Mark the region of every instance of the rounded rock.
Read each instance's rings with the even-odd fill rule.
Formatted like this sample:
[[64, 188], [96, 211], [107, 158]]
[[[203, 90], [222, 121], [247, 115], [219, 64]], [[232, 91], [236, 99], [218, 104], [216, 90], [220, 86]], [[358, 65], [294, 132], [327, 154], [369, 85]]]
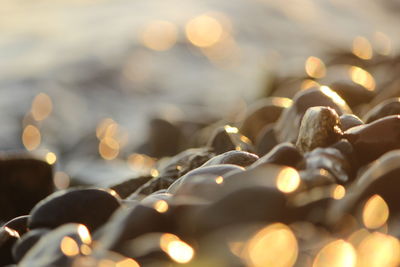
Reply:
[[243, 151], [232, 150], [216, 156], [210, 159], [202, 165], [202, 167], [215, 165], [224, 164], [231, 164], [246, 167], [257, 161], [259, 157], [255, 154]]
[[21, 260], [30, 249], [39, 241], [41, 237], [50, 232], [50, 230], [48, 229], [38, 228], [40, 229], [35, 229], [30, 231], [21, 237], [14, 245], [12, 249], [12, 254], [14, 259], [17, 263], [21, 261]]
[[364, 123], [360, 118], [353, 114], [344, 114], [339, 117], [340, 121], [340, 127], [342, 131], [345, 131], [351, 128], [356, 126], [363, 125]]
[[339, 117], [335, 110], [329, 107], [315, 106], [317, 107], [312, 107], [307, 110], [301, 122], [299, 133], [297, 140], [296, 145], [302, 153], [308, 152], [318, 147], [326, 147], [334, 143], [339, 140], [341, 136], [340, 123]]
[[60, 191], [51, 195], [37, 204], [31, 212], [31, 216], [28, 221], [28, 225], [30, 229], [41, 228], [48, 228], [53, 229], [63, 224], [70, 223], [78, 223], [86, 225], [91, 232], [96, 229], [106, 222], [111, 215], [120, 205], [119, 200], [105, 190], [95, 189], [70, 189], [68, 190]]
[[393, 115], [375, 121], [371, 123], [351, 128], [343, 133], [343, 137], [347, 139], [353, 146], [357, 158], [361, 165], [366, 164], [376, 159], [388, 151], [400, 148], [400, 115]]
[[380, 103], [367, 112], [363, 117], [363, 118], [366, 123], [369, 123], [384, 117], [392, 115], [400, 115], [400, 98], [392, 98], [384, 101]]
[[344, 100], [336, 93], [324, 85], [319, 88], [313, 88], [301, 91], [298, 92], [294, 97], [292, 106], [284, 111], [276, 123], [274, 128], [278, 142], [296, 142], [299, 131], [299, 126], [304, 114], [308, 108], [316, 106], [322, 106], [329, 107], [335, 110], [338, 115], [353, 113]]

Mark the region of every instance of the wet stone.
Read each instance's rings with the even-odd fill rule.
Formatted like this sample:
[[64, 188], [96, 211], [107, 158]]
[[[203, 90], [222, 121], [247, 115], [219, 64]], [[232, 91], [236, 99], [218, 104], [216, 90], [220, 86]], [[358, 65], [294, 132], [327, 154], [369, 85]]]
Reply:
[[21, 236], [27, 232], [28, 230], [28, 225], [27, 227], [28, 220], [30, 216], [28, 215], [23, 215], [25, 216], [20, 216], [13, 219], [7, 222], [3, 225], [3, 227], [7, 227], [16, 231]]
[[215, 165], [224, 164], [232, 164], [244, 167], [246, 167], [257, 161], [259, 157], [255, 154], [243, 151], [232, 150], [216, 156], [210, 159], [202, 165], [202, 167]]
[[346, 102], [352, 108], [361, 104], [368, 103], [374, 98], [375, 94], [375, 92], [367, 89], [366, 88], [351, 81], [337, 81], [332, 83], [329, 87], [340, 95]]
[[189, 172], [175, 181], [168, 189], [167, 192], [172, 194], [176, 193], [179, 189], [181, 187], [188, 183], [192, 182], [196, 183], [198, 182], [192, 181], [197, 178], [202, 176], [206, 177], [206, 180], [212, 180], [213, 183], [215, 183], [215, 179], [220, 176], [224, 176], [230, 173], [236, 172], [240, 172], [245, 169], [237, 165], [227, 164], [222, 164], [220, 165], [216, 165], [200, 167]]
[[363, 125], [364, 123], [360, 118], [353, 114], [344, 114], [339, 117], [340, 121], [340, 127], [342, 131], [345, 131], [351, 128], [356, 126]]
[[256, 151], [259, 156], [263, 156], [271, 151], [278, 143], [275, 133], [274, 126], [274, 124], [270, 124], [263, 128], [260, 133], [257, 137], [256, 142]]
[[53, 180], [52, 167], [47, 162], [34, 158], [32, 158], [29, 154], [4, 154], [0, 155], [0, 221], [6, 221], [19, 216], [28, 214], [35, 204], [52, 193], [54, 189]]
[[217, 199], [242, 189], [252, 187], [262, 187], [269, 188], [272, 190], [277, 190], [285, 194], [290, 195], [299, 190], [302, 186], [298, 171], [291, 167], [280, 165], [266, 163], [255, 167], [249, 168], [241, 172], [230, 173], [225, 176], [216, 196], [211, 196], [207, 199]]
[[[148, 135], [148, 140], [145, 147], [142, 147], [143, 151], [138, 151], [153, 157], [160, 158], [166, 156], [172, 156], [176, 154], [181, 151], [184, 144], [184, 136], [179, 127], [168, 121], [160, 118], [153, 118], [150, 123], [150, 127]], [[168, 142], [165, 141], [168, 140]]]
[[387, 84], [389, 85], [387, 85], [381, 89], [370, 103], [371, 106], [374, 107], [378, 105], [386, 100], [398, 97], [400, 97], [400, 80], [398, 77], [394, 77], [394, 79]]
[[105, 251], [110, 250], [118, 252], [123, 252], [124, 243], [137, 237], [147, 233], [158, 232], [173, 232], [173, 227], [166, 213], [161, 213], [150, 207], [140, 204], [139, 204], [131, 208], [123, 208], [118, 210], [110, 219], [107, 224], [102, 227], [100, 235], [96, 239], [99, 245], [98, 250], [101, 251]]
[[9, 264], [13, 264], [14, 262], [12, 255], [12, 247], [14, 244], [19, 238], [19, 234], [15, 231], [9, 228], [4, 227], [0, 227], [0, 265], [3, 266]]
[[208, 142], [208, 146], [211, 147], [216, 154], [221, 154], [228, 151], [235, 150], [240, 150], [244, 151], [253, 152], [254, 150], [252, 143], [246, 136], [242, 135], [236, 127], [232, 127], [228, 125], [216, 129], [211, 137]]
[[160, 164], [158, 167], [160, 174], [159, 176], [163, 176], [173, 178], [177, 178], [183, 175], [191, 170], [201, 166], [215, 155], [208, 147], [204, 147], [200, 148], [193, 148], [185, 150], [171, 158], [164, 161], [164, 164]]
[[21, 260], [30, 249], [39, 241], [41, 237], [50, 232], [50, 231], [51, 230], [47, 229], [40, 228], [38, 229], [31, 230], [22, 236], [21, 237], [14, 245], [12, 249], [12, 254], [14, 259], [16, 263], [20, 262]]
[[307, 110], [302, 120], [296, 145], [302, 153], [308, 152], [318, 147], [325, 147], [330, 145], [334, 143], [339, 140], [341, 136], [340, 123], [338, 115], [334, 109], [327, 107], [312, 107]]
[[151, 180], [144, 184], [140, 187], [133, 193], [129, 196], [126, 198], [131, 200], [136, 199], [141, 196], [139, 195], [149, 195], [157, 191], [166, 189], [177, 180], [169, 177], [155, 177], [151, 179]]
[[[26, 254], [20, 262], [18, 266], [24, 267], [33, 266], [70, 266], [77, 257], [83, 255], [79, 248], [84, 244], [89, 245], [87, 238], [80, 236], [79, 229], [80, 225], [76, 224], [65, 224], [44, 235]], [[76, 247], [76, 250], [66, 253], [63, 249], [66, 245]]]
[[351, 128], [344, 132], [343, 137], [345, 138], [353, 145], [356, 157], [362, 166], [376, 159], [385, 153], [391, 150], [400, 148], [400, 115], [393, 115], [375, 121], [371, 123]]
[[48, 228], [52, 229], [66, 223], [80, 223], [86, 225], [91, 232], [96, 229], [106, 222], [114, 211], [120, 206], [119, 200], [108, 192], [104, 190], [96, 189], [70, 189], [66, 190], [60, 191], [51, 195], [37, 204], [31, 212], [31, 216], [28, 221], [28, 225], [30, 229], [41, 228]]
[[343, 184], [349, 182], [351, 179], [351, 167], [345, 155], [344, 155], [337, 149], [330, 147], [326, 148], [318, 148], [306, 154], [305, 155], [305, 169], [313, 169], [317, 170], [322, 169], [327, 171], [336, 178], [337, 183]]
[[306, 169], [299, 171], [300, 177], [303, 184], [304, 185], [302, 189], [305, 190], [309, 190], [316, 187], [335, 184], [336, 182], [336, 178], [329, 172], [324, 169], [308, 168], [310, 169]]
[[293, 144], [286, 142], [287, 143], [282, 143], [276, 146], [267, 154], [263, 156], [253, 164], [250, 166], [253, 168], [265, 164], [274, 164], [290, 166], [290, 167], [297, 168], [298, 164], [302, 162], [303, 158], [302, 154], [298, 150]]
[[308, 108], [316, 106], [323, 106], [333, 108], [339, 116], [348, 113], [352, 113], [351, 110], [343, 99], [336, 93], [324, 85], [319, 88], [313, 88], [297, 92], [294, 97], [292, 106], [285, 110], [284, 111], [276, 123], [274, 128], [278, 142], [290, 142], [295, 143], [299, 134], [299, 127], [304, 114]]
[[284, 109], [290, 106], [292, 101], [288, 98], [278, 97], [272, 97], [263, 99], [249, 106], [248, 111], [244, 120], [240, 128], [240, 132], [242, 133], [255, 143], [256, 138], [263, 127], [268, 124], [275, 122], [279, 117]]
[[385, 202], [390, 212], [388, 219], [389, 230], [394, 232], [396, 236], [400, 236], [400, 229], [398, 225], [398, 219], [400, 215], [400, 204], [398, 198], [398, 189], [400, 185], [399, 177], [400, 173], [399, 160], [400, 162], [400, 150], [394, 150], [385, 154], [375, 161], [347, 188], [345, 197], [339, 201], [335, 202], [329, 210], [329, 214], [328, 219], [331, 225], [335, 225], [349, 214], [355, 216], [362, 225], [363, 222], [362, 213], [365, 207], [366, 201], [375, 195], [377, 195], [382, 198]]
[[272, 188], [262, 187], [250, 187], [246, 188], [240, 189], [229, 194], [200, 211], [195, 219], [197, 227], [197, 234], [201, 235], [229, 226], [238, 225], [246, 223], [253, 223], [257, 222], [264, 223], [280, 221], [281, 222], [288, 222], [285, 218], [286, 210], [286, 200], [284, 195], [279, 191]]
[[151, 175], [143, 176], [133, 178], [118, 184], [110, 187], [110, 189], [114, 190], [120, 197], [124, 199], [130, 195], [134, 192], [141, 186], [153, 178]]
[[367, 112], [363, 117], [364, 121], [367, 123], [369, 123], [384, 117], [392, 115], [400, 115], [400, 98], [391, 98], [380, 103]]

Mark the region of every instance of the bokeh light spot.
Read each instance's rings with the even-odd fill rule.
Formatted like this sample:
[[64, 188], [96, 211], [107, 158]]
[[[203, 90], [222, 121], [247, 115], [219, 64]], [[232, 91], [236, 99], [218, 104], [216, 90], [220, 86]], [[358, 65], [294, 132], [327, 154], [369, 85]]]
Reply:
[[295, 169], [288, 167], [286, 167], [282, 170], [281, 170], [276, 179], [276, 185], [279, 190], [285, 193], [290, 193], [296, 190], [298, 187], [300, 183], [300, 177], [298, 173]]
[[364, 206], [363, 212], [362, 214], [363, 222], [366, 227], [370, 229], [375, 229], [380, 227], [384, 225], [386, 222], [389, 216], [389, 209], [387, 204], [384, 199], [380, 196], [375, 194], [367, 200], [366, 204]]

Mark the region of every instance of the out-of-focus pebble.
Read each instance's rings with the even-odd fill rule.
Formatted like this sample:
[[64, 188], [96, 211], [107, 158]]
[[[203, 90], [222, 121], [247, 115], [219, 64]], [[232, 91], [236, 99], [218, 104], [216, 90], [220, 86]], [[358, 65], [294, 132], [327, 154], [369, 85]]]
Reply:
[[119, 200], [108, 192], [104, 190], [96, 189], [70, 189], [55, 193], [44, 199], [35, 206], [31, 212], [31, 216], [28, 221], [28, 225], [30, 229], [41, 228], [49, 228], [53, 229], [65, 223], [80, 223], [86, 225], [91, 232], [96, 229], [106, 222], [114, 211], [120, 206]]

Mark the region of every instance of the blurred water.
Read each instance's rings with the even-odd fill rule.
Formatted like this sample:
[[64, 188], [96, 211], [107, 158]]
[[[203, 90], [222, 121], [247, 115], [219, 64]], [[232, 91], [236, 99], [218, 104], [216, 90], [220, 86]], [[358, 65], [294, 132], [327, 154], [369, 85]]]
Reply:
[[[176, 116], [184, 112], [224, 114], [230, 111], [239, 103], [253, 99], [262, 91], [270, 73], [275, 72], [285, 75], [303, 73], [304, 60], [311, 55], [320, 55], [333, 48], [349, 49], [354, 36], [361, 35], [373, 40], [375, 32], [382, 32], [390, 38], [394, 48], [399, 47], [398, 25], [399, 21], [397, 1], [293, 0], [284, 1], [274, 0], [207, 0], [201, 1], [153, 0], [141, 1], [119, 0], [43, 0], [39, 1], [19, 0], [3, 0], [0, 4], [0, 85], [0, 149], [14, 149], [23, 147], [21, 142], [22, 120], [30, 108], [32, 99], [40, 92], [45, 92], [52, 98], [54, 107], [52, 115], [41, 124], [43, 147], [54, 151], [76, 148], [88, 135], [93, 134], [99, 121], [106, 117], [111, 117], [126, 129], [129, 135], [127, 151], [139, 144], [144, 136], [148, 116], [156, 111]], [[221, 60], [213, 58], [212, 54], [195, 46], [186, 39], [185, 30], [188, 21], [205, 13], [222, 18], [234, 50]], [[155, 20], [166, 20], [177, 28], [177, 40], [168, 51], [155, 51], [143, 45], [141, 34], [146, 25]], [[80, 155], [79, 149], [69, 149], [73, 158]]]

